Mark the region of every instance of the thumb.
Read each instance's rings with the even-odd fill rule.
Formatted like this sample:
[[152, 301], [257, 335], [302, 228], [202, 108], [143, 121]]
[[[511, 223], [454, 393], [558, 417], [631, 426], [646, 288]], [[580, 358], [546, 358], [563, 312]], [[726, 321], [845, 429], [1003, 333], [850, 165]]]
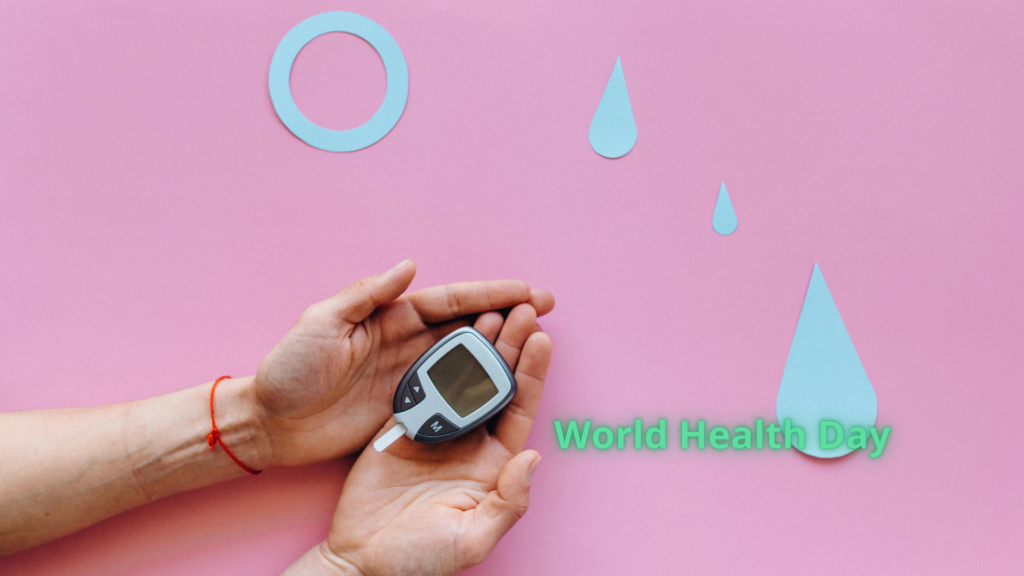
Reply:
[[491, 492], [475, 509], [472, 525], [472, 532], [466, 540], [468, 550], [464, 550], [464, 557], [470, 565], [478, 564], [486, 558], [500, 539], [526, 512], [529, 506], [530, 478], [542, 458], [536, 451], [528, 450], [520, 453], [507, 463], [500, 474], [496, 490]]
[[393, 301], [401, 295], [410, 285], [416, 273], [415, 264], [407, 258], [387, 272], [361, 279], [343, 290], [329, 300], [339, 319], [352, 324], [356, 324], [363, 321], [377, 308]]

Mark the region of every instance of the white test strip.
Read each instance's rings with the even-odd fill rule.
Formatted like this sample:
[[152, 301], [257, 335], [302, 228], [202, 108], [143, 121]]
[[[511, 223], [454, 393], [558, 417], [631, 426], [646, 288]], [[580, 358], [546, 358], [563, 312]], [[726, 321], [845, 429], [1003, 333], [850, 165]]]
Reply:
[[398, 423], [382, 436], [375, 441], [373, 445], [376, 451], [381, 452], [383, 451], [407, 432], [407, 428], [403, 424]]

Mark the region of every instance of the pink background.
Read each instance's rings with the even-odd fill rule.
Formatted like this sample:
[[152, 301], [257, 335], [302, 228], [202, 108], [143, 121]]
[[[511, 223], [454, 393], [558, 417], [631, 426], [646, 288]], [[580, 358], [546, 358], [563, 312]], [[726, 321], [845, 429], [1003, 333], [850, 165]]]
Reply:
[[[6, 0], [0, 20], [0, 411], [94, 405], [165, 393], [228, 374], [249, 374], [305, 306], [409, 256], [420, 266], [414, 287], [467, 279], [517, 277], [557, 293], [558, 308], [542, 322], [556, 344], [549, 384], [530, 444], [545, 456], [534, 480], [531, 510], [474, 574], [883, 574], [1007, 574], [1024, 572], [1024, 455], [1019, 424], [1024, 408], [1024, 200], [1023, 9], [1020, 2], [491, 2], [61, 2]], [[40, 548], [0, 560], [3, 574], [276, 574], [323, 536], [350, 461], [279, 470], [161, 501]], [[819, 262], [878, 396], [879, 424], [893, 429], [884, 457], [871, 461], [864, 452], [827, 463], [789, 452], [679, 451], [676, 434], [681, 417], [734, 426], [773, 416], [776, 394], [813, 262]], [[267, 89], [268, 62], [281, 36], [302, 19], [332, 9], [370, 16], [397, 38], [410, 68], [409, 104], [395, 129], [375, 146], [349, 155], [319, 152], [293, 137], [274, 115]], [[354, 38], [335, 34], [311, 43], [296, 62], [292, 85], [300, 109], [327, 128], [352, 128], [370, 117], [385, 93], [383, 68], [371, 47]], [[592, 418], [596, 424], [626, 425], [636, 417], [670, 419], [668, 451], [560, 452], [554, 440], [553, 419]], [[639, 131], [637, 147], [621, 160], [606, 160], [589, 149], [587, 128], [617, 56], [621, 56]], [[710, 214], [723, 179], [736, 206], [740, 228], [729, 238], [713, 233]]]

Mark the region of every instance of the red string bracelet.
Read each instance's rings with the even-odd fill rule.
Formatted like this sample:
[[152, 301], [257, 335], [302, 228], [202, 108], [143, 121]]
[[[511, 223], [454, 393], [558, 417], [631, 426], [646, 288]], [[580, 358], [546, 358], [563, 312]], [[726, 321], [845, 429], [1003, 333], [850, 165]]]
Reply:
[[253, 469], [247, 466], [235, 457], [233, 453], [225, 446], [222, 440], [214, 418], [214, 392], [219, 382], [223, 380], [231, 378], [230, 376], [220, 376], [214, 383], [211, 389], [210, 400], [210, 405], [212, 432], [205, 437], [212, 451], [218, 443], [236, 464], [252, 475], [257, 475], [262, 471]]

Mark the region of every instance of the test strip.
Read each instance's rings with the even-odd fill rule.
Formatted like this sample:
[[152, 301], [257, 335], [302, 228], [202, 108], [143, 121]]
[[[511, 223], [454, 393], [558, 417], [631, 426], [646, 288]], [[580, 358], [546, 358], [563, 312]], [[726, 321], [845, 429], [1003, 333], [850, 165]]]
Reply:
[[399, 438], [407, 432], [406, 428], [403, 424], [398, 423], [382, 436], [375, 441], [373, 445], [376, 451], [382, 452]]

